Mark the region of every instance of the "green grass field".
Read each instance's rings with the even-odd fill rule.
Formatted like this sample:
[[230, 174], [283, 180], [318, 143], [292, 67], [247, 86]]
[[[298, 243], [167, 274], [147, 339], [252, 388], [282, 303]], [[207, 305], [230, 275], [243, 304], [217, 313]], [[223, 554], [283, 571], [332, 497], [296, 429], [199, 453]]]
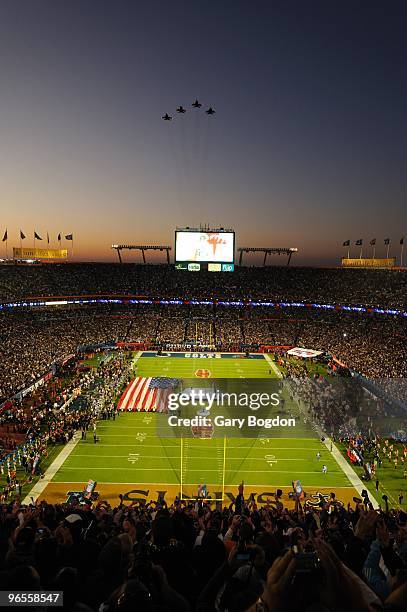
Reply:
[[[140, 487], [159, 490], [172, 491], [174, 495], [180, 493], [187, 497], [196, 495], [198, 484], [206, 484], [212, 497], [222, 496], [226, 491], [235, 491], [241, 481], [254, 492], [273, 491], [278, 487], [290, 489], [293, 480], [300, 480], [305, 491], [348, 489], [353, 496], [354, 490], [345, 474], [308, 424], [303, 423], [297, 410], [292, 405], [289, 410], [296, 414], [298, 426], [286, 436], [284, 430], [264, 430], [260, 437], [241, 437], [236, 430], [218, 433], [210, 439], [194, 438], [190, 432], [188, 437], [178, 437], [174, 434], [162, 434], [167, 430], [159, 427], [166, 415], [140, 412], [122, 413], [113, 421], [100, 421], [97, 430], [100, 441], [95, 445], [91, 431], [86, 440], [79, 442], [54, 476], [53, 483], [65, 486], [65, 490], [79, 490], [89, 478], [97, 480], [99, 490], [113, 485], [119, 492]], [[265, 385], [269, 382], [277, 385], [278, 370], [265, 359], [221, 358], [206, 359], [201, 358], [144, 357], [134, 361], [134, 376], [163, 376], [193, 380], [197, 387], [207, 386], [214, 377], [224, 379], [232, 386], [246, 385], [252, 388], [260, 378]], [[329, 468], [325, 475], [321, 472], [324, 464]], [[204, 378], [197, 377], [198, 371], [204, 371]], [[242, 378], [251, 380], [239, 382]]]
[[183, 378], [194, 378], [196, 372], [200, 369], [208, 370], [211, 378], [217, 377], [218, 378], [277, 378], [277, 374], [272, 368], [266, 359], [248, 359], [235, 357], [226, 359], [218, 358], [207, 359], [203, 358], [145, 357], [140, 357], [136, 364], [137, 376], [165, 376]]
[[[262, 486], [288, 486], [293, 479], [300, 479], [305, 487], [327, 486], [348, 487], [349, 482], [328, 451], [316, 437], [296, 439], [288, 438], [263, 438], [257, 439], [227, 438], [198, 439], [162, 438], [157, 436], [156, 419], [161, 416], [141, 413], [123, 413], [114, 421], [101, 421], [98, 427], [99, 443], [94, 444], [91, 434], [85, 442], [81, 440], [55, 476], [56, 482], [84, 482], [90, 477], [100, 482], [114, 483], [163, 484], [181, 484], [181, 464], [183, 484], [209, 483], [218, 486], [222, 484], [224, 470], [226, 486], [236, 486], [243, 480], [248, 484]], [[328, 472], [325, 476], [321, 470], [324, 463], [328, 466]], [[316, 453], [321, 452], [321, 460], [317, 460]]]
[[[399, 507], [398, 497], [401, 492], [404, 496], [403, 506], [405, 509], [407, 502], [407, 479], [404, 474], [407, 469], [407, 465], [399, 461], [396, 470], [393, 462], [388, 461], [385, 457], [382, 466], [377, 468], [377, 476], [379, 480], [379, 491], [376, 493], [375, 483], [375, 479], [366, 483], [366, 488], [370, 494], [374, 496], [383, 507], [384, 505], [382, 498], [383, 493], [388, 496], [390, 507]], [[394, 448], [399, 450], [399, 456], [402, 457], [405, 444], [399, 443], [394, 443]], [[361, 477], [363, 473], [363, 467], [356, 467], [354, 471]], [[343, 455], [346, 456], [347, 446], [343, 445], [338, 445]], [[366, 459], [373, 461], [374, 458], [372, 453], [367, 453]]]

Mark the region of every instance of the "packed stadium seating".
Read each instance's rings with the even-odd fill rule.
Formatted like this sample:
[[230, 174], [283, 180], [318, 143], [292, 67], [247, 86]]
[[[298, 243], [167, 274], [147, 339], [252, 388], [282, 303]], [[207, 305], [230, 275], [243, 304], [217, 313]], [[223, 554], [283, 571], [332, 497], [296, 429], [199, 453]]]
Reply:
[[[0, 590], [64, 590], [64, 610], [75, 612], [191, 611], [268, 611], [327, 610], [331, 612], [399, 611], [407, 609], [407, 514], [400, 509], [373, 510], [365, 498], [345, 507], [334, 499], [321, 498], [317, 507], [286, 509], [278, 494], [261, 507], [239, 487], [234, 498], [222, 508], [205, 502], [178, 501], [170, 505], [158, 500], [111, 505], [104, 501], [87, 506], [74, 501], [63, 504], [43, 502], [24, 506], [12, 491], [21, 492], [21, 483], [8, 477], [1, 499]], [[348, 366], [370, 378], [382, 377], [390, 387], [394, 378], [407, 376], [406, 353], [407, 317], [307, 308], [277, 308], [205, 304], [110, 304], [4, 308], [0, 313], [0, 340], [2, 348], [0, 383], [0, 445], [9, 452], [25, 440], [37, 440], [20, 451], [25, 472], [31, 475], [38, 455], [44, 455], [52, 445], [70, 440], [76, 430], [88, 427], [89, 418], [100, 418], [100, 414], [85, 415], [79, 408], [65, 413], [62, 408], [78, 382], [90, 388], [99, 380], [111, 405], [112, 390], [126, 374], [126, 357], [105, 367], [103, 372], [75, 372], [75, 380], [65, 389], [61, 378], [13, 402], [5, 401], [76, 350], [78, 346], [109, 341], [138, 342], [161, 348], [210, 347], [219, 350], [243, 350], [249, 346], [303, 346], [329, 352]], [[138, 295], [178, 297], [188, 300], [222, 296], [233, 300], [252, 298], [405, 309], [407, 305], [407, 273], [286, 268], [244, 269], [222, 276], [206, 273], [188, 275], [163, 266], [80, 264], [52, 266], [0, 266], [0, 301], [6, 303], [35, 296]], [[342, 410], [318, 406], [315, 422], [342, 421]]]
[[17, 300], [33, 296], [108, 294], [142, 295], [199, 298], [207, 297], [252, 298], [266, 298], [278, 301], [310, 301], [326, 303], [351, 304], [405, 309], [407, 305], [407, 271], [308, 268], [266, 267], [237, 268], [234, 273], [223, 273], [220, 281], [219, 274], [203, 271], [198, 274], [189, 274], [166, 265], [102, 264], [88, 264], [84, 263], [41, 266], [0, 266], [0, 302]]
[[348, 366], [369, 377], [389, 378], [407, 376], [405, 345], [407, 334], [407, 322], [404, 317], [376, 316], [337, 312], [319, 312], [290, 309], [266, 310], [247, 307], [180, 306], [151, 305], [122, 307], [102, 305], [94, 306], [21, 309], [0, 313], [0, 337], [4, 367], [0, 370], [0, 402], [47, 371], [51, 364], [76, 351], [79, 345], [103, 342], [108, 340], [141, 342], [171, 348], [190, 346], [212, 347], [218, 350], [242, 350], [242, 345], [298, 345], [330, 352]]

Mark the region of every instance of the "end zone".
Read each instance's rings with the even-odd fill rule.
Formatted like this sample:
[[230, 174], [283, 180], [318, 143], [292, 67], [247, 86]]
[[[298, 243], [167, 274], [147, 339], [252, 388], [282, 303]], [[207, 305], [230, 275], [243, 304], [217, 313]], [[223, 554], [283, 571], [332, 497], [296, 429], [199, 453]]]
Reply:
[[[135, 502], [145, 503], [156, 499], [160, 496], [169, 504], [173, 503], [175, 499], [180, 493], [180, 486], [171, 484], [167, 485], [159, 484], [133, 483], [98, 483], [96, 490], [100, 496], [99, 500], [106, 500], [112, 505], [120, 503], [119, 495], [123, 495], [123, 501], [129, 504]], [[335, 492], [336, 500], [346, 507], [348, 503], [352, 503], [353, 497], [359, 495], [357, 490], [353, 487], [336, 487], [332, 488], [322, 487], [317, 488], [313, 487], [306, 490], [307, 497], [301, 502], [307, 506], [317, 507], [320, 502], [319, 494], [322, 494], [327, 501], [331, 494]], [[46, 500], [50, 503], [66, 503], [69, 492], [80, 492], [84, 490], [86, 483], [73, 482], [67, 483], [60, 483], [50, 482], [38, 497], [39, 501]], [[282, 487], [247, 485], [245, 489], [245, 500], [253, 494], [255, 502], [259, 505], [263, 505], [273, 500], [273, 496], [278, 487], [283, 491], [282, 502], [290, 509], [294, 508], [295, 502], [288, 496], [292, 491], [292, 487]], [[228, 505], [233, 502], [237, 494], [238, 484], [225, 487], [224, 505]], [[207, 485], [209, 496], [213, 499], [223, 497], [218, 485]], [[184, 485], [183, 489], [185, 498], [192, 498], [197, 496], [197, 486]]]

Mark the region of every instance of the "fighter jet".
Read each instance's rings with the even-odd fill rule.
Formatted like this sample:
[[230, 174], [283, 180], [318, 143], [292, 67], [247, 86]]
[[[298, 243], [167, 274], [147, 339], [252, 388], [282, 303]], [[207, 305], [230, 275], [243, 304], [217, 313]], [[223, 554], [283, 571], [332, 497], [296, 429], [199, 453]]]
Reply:
[[202, 105], [203, 104], [199, 103], [200, 102], [196, 99], [194, 103], [192, 103], [192, 107], [196, 108], [200, 108]]
[[211, 107], [210, 106], [208, 110], [206, 110], [206, 114], [211, 115], [215, 114], [215, 110]]
[[179, 113], [185, 113], [186, 111], [187, 110], [183, 108], [181, 104], [176, 110]]
[[169, 116], [167, 112], [162, 118], [164, 120], [168, 121], [172, 120], [172, 116]]

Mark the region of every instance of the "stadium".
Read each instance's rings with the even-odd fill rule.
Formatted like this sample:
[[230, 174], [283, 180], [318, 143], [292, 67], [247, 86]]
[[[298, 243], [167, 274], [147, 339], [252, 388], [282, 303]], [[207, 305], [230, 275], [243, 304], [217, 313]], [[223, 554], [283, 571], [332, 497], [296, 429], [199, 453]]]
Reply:
[[[407, 271], [306, 268], [288, 266], [236, 267], [232, 272], [210, 271], [206, 262], [197, 272], [169, 264], [57, 264], [16, 262], [0, 266], [0, 283], [3, 366], [0, 377], [1, 501], [5, 514], [20, 511], [22, 521], [6, 562], [19, 575], [22, 555], [59, 541], [55, 562], [62, 568], [61, 554], [72, 554], [70, 562], [83, 576], [83, 585], [93, 578], [82, 565], [81, 558], [92, 545], [99, 554], [126, 538], [139, 551], [138, 537], [147, 540], [152, 526], [156, 544], [146, 553], [152, 566], [163, 567], [180, 606], [192, 604], [212, 573], [225, 562], [228, 547], [237, 537], [243, 556], [259, 543], [273, 523], [300, 535], [304, 521], [315, 521], [314, 530], [336, 538], [383, 513], [391, 530], [399, 530], [399, 555], [403, 554], [407, 449], [405, 339], [407, 335]], [[96, 594], [86, 588], [79, 597], [92, 609], [109, 595], [115, 583], [107, 582]], [[206, 547], [215, 539], [221, 547], [210, 563], [205, 549], [192, 543], [201, 534]], [[66, 595], [72, 588], [59, 579], [53, 583]], [[109, 580], [121, 581], [122, 572], [108, 570]], [[314, 548], [323, 559], [325, 542], [319, 539]], [[181, 571], [174, 571], [173, 560], [182, 554]], [[258, 596], [260, 583], [252, 585], [249, 600]], [[190, 553], [195, 560], [190, 570], [186, 560]], [[42, 536], [30, 537], [33, 526]], [[338, 540], [332, 542], [341, 555]]]
[[[318, 503], [320, 494], [328, 499], [332, 492], [345, 505], [367, 488], [376, 506], [384, 493], [395, 506], [405, 483], [404, 446], [406, 435], [403, 410], [406, 322], [406, 271], [319, 269], [284, 267], [237, 268], [232, 274], [202, 271], [198, 274], [180, 270], [173, 265], [85, 264], [43, 265], [3, 266], [0, 290], [5, 368], [1, 375], [3, 479], [17, 468], [3, 495], [21, 485], [23, 498], [45, 499], [60, 503], [85, 491], [88, 482], [98, 483], [93, 496], [114, 503], [121, 494], [125, 500], [194, 499], [200, 486], [204, 485], [209, 502], [221, 505], [234, 500], [240, 483], [244, 481], [248, 495], [265, 504], [280, 490], [290, 506], [296, 503], [292, 482], [299, 481], [305, 505]], [[241, 393], [275, 391], [283, 401], [283, 415], [298, 420], [295, 428], [271, 427], [272, 419], [263, 419], [263, 426], [242, 428], [212, 426], [211, 430], [167, 427], [167, 399], [171, 390], [213, 388]], [[397, 470], [385, 468], [380, 490], [374, 491], [373, 461], [348, 461], [357, 436], [394, 439], [400, 459]], [[347, 377], [354, 386], [351, 397], [341, 398], [342, 388], [329, 391], [327, 386]], [[320, 391], [315, 383], [315, 395], [310, 402], [311, 389], [297, 390], [301, 380], [325, 380], [327, 387]], [[239, 406], [226, 406], [226, 417], [247, 416], [251, 408]], [[326, 403], [327, 393], [338, 393], [337, 403], [346, 402], [346, 412]], [[198, 411], [189, 405], [180, 411], [195, 417]], [[275, 414], [262, 407], [257, 417]], [[37, 287], [49, 288], [41, 296], [34, 292]], [[24, 469], [23, 448], [30, 462]], [[60, 440], [69, 442], [61, 451]]]
[[407, 608], [407, 411], [406, 122], [407, 11], [404, 3], [251, 2], [76, 2], [43, 0], [38, 3], [3, 2], [0, 43], [1, 74], [0, 367], [0, 607], [60, 608], [67, 612], [404, 612]]
[[[251, 520], [258, 513], [302, 512], [316, 517], [320, 511], [336, 516], [346, 508], [385, 509], [398, 521], [404, 514], [404, 492], [407, 474], [406, 387], [405, 339], [407, 335], [406, 270], [359, 270], [266, 266], [257, 268], [236, 266], [232, 272], [210, 271], [211, 262], [201, 262], [199, 271], [172, 264], [57, 264], [17, 262], [0, 266], [0, 309], [3, 355], [0, 377], [1, 501], [5, 509], [10, 503], [36, 509], [67, 508], [68, 517], [88, 522], [89, 515], [120, 507], [136, 526], [141, 517], [168, 508], [182, 513], [196, 511], [203, 516], [245, 516]], [[187, 597], [196, 597], [178, 585], [178, 591]]]

